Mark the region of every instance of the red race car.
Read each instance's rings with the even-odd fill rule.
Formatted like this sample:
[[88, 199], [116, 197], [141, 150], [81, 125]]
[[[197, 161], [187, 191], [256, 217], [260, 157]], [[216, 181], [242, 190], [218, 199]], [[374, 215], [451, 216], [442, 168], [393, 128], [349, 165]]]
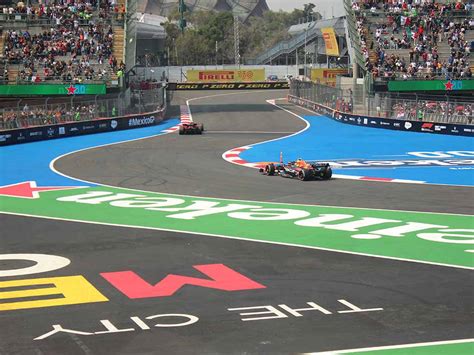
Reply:
[[179, 132], [180, 135], [192, 135], [197, 134], [201, 135], [204, 130], [204, 127], [202, 123], [191, 122], [189, 123], [183, 123], [180, 125]]

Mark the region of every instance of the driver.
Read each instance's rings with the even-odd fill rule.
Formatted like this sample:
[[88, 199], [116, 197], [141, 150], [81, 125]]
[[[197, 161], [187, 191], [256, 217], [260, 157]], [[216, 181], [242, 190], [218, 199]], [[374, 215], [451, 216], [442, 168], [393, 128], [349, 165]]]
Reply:
[[298, 158], [296, 161], [295, 165], [300, 168], [307, 168], [309, 164], [305, 163], [307, 162], [302, 159], [303, 158]]

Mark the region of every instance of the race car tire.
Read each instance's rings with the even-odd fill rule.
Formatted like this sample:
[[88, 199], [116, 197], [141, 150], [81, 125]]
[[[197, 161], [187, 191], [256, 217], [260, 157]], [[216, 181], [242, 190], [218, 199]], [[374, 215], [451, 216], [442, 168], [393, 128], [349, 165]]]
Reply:
[[204, 126], [205, 125], [201, 124], [199, 126], [201, 132], [205, 131], [204, 130]]
[[184, 128], [180, 127], [179, 130], [179, 135], [184, 135], [185, 133]]
[[331, 179], [332, 175], [332, 171], [331, 167], [327, 167], [324, 171], [322, 179], [327, 180]]
[[267, 164], [265, 167], [265, 175], [272, 176], [275, 174], [275, 165], [273, 164]]
[[311, 179], [311, 171], [307, 169], [303, 169], [298, 172], [298, 179], [302, 181], [307, 181]]

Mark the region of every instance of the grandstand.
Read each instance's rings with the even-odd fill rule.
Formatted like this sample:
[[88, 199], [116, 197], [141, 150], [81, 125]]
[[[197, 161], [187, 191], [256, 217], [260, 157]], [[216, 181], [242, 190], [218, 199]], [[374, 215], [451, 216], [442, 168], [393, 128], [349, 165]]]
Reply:
[[0, 8], [0, 24], [3, 29], [0, 40], [1, 56], [0, 70], [3, 74], [3, 80], [9, 83], [86, 83], [102, 82], [110, 86], [118, 84], [117, 80], [124, 70], [124, 34], [125, 0], [99, 0], [91, 1], [75, 0], [66, 2], [55, 0], [45, 3], [40, 1], [20, 2]]
[[472, 4], [468, 1], [421, 1], [418, 5], [400, 2], [368, 0], [366, 1], [352, 1], [351, 8], [356, 21], [356, 26], [359, 37], [360, 51], [364, 59], [364, 69], [375, 77], [406, 80], [413, 79], [471, 79], [473, 67], [470, 61], [470, 53], [474, 45], [474, 25]]
[[[261, 16], [265, 11], [269, 10], [265, 0], [185, 0], [185, 4], [190, 11], [195, 11], [199, 10], [204, 11], [232, 11], [235, 15], [239, 16], [241, 20], [245, 22], [250, 16]], [[164, 16], [169, 16], [172, 11], [177, 8], [178, 0], [141, 0], [139, 3], [139, 10], [144, 13], [149, 13]]]

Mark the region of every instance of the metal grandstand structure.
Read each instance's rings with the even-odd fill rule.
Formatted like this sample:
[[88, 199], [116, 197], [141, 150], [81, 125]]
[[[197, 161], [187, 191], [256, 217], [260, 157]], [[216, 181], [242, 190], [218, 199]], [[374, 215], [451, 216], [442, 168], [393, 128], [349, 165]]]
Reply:
[[[218, 11], [232, 11], [234, 15], [239, 16], [240, 20], [244, 22], [251, 16], [261, 16], [263, 12], [269, 10], [266, 0], [185, 0], [185, 3], [189, 11], [209, 11], [213, 10]], [[178, 5], [178, 0], [133, 0], [135, 1], [139, 1], [139, 9], [143, 12], [164, 16], [168, 16]]]
[[138, 4], [138, 0], [127, 0], [126, 3], [127, 11], [127, 15], [125, 25], [125, 62], [127, 70], [133, 68], [136, 64], [137, 40], [137, 30], [138, 24], [136, 20], [136, 16]]

